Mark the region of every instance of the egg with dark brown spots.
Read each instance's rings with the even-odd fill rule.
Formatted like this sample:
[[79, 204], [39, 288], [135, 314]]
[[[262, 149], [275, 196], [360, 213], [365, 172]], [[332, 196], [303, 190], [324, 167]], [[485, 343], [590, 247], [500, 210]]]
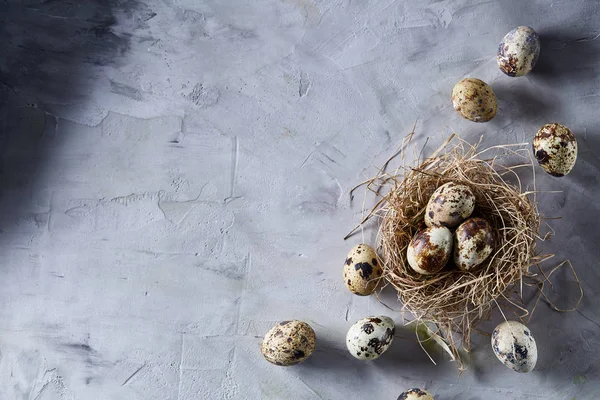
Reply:
[[348, 331], [346, 338], [346, 343], [348, 351], [356, 358], [362, 360], [374, 360], [381, 356], [390, 346], [393, 340], [395, 333], [395, 323], [391, 318], [384, 316], [368, 317], [360, 320], [353, 324]]
[[371, 247], [365, 244], [359, 244], [352, 249], [348, 254], [346, 258], [343, 270], [343, 276], [345, 284], [352, 293], [363, 296], [372, 294], [375, 290], [383, 273], [383, 269], [379, 258], [375, 250]]
[[464, 222], [456, 229], [454, 237], [454, 261], [458, 268], [464, 271], [472, 271], [481, 265], [492, 254], [496, 244], [496, 233], [492, 226], [484, 218], [470, 218]]
[[406, 391], [401, 394], [400, 395], [397, 400], [434, 400], [433, 396], [426, 391], [422, 389], [418, 388], [413, 388]]
[[561, 177], [567, 175], [573, 168], [576, 162], [578, 149], [576, 138], [570, 129], [563, 125], [558, 123], [551, 123], [542, 126], [536, 134], [533, 141], [533, 149], [534, 155], [541, 167], [549, 174], [556, 177]]
[[506, 34], [499, 45], [497, 53], [497, 62], [500, 70], [510, 77], [519, 77], [527, 74], [533, 69], [539, 57], [540, 49], [540, 40], [537, 34], [532, 28], [525, 26], [519, 26]]
[[495, 94], [490, 86], [482, 80], [475, 78], [465, 78], [455, 85], [452, 92], [452, 103], [455, 110], [464, 118], [476, 122], [487, 122], [495, 117], [497, 110], [497, 102]]
[[438, 272], [443, 269], [452, 254], [452, 234], [449, 229], [443, 226], [431, 226], [417, 232], [409, 244], [407, 250], [407, 260], [411, 268], [416, 272], [422, 274], [432, 274]]
[[303, 361], [313, 353], [316, 345], [316, 338], [315, 333], [309, 324], [295, 319], [290, 321], [283, 321], [275, 325], [268, 331], [263, 340], [261, 346], [261, 350], [262, 354], [266, 360], [276, 365], [283, 366], [288, 366], [296, 364]]
[[517, 321], [505, 321], [497, 326], [492, 333], [491, 343], [493, 351], [497, 358], [507, 367], [517, 372], [526, 373], [534, 369], [537, 362], [538, 354], [536, 343], [534, 338], [528, 327]]
[[435, 190], [427, 204], [425, 212], [425, 224], [430, 227], [433, 226], [439, 226], [454, 227], [458, 225], [471, 215], [474, 210], [476, 200], [474, 194], [468, 186], [454, 183], [455, 182], [448, 182]]

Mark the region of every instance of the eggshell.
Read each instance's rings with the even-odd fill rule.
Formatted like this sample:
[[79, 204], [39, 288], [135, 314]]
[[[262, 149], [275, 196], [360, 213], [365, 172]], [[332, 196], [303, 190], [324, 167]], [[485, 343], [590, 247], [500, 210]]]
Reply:
[[261, 345], [261, 351], [265, 359], [274, 364], [281, 366], [286, 366], [293, 365], [305, 360], [313, 353], [316, 343], [316, 337], [314, 331], [307, 323], [296, 320], [290, 321], [282, 321], [270, 329], [265, 336]]
[[537, 62], [540, 51], [540, 41], [538, 36], [532, 28], [525, 26], [519, 26], [506, 34], [499, 45], [497, 53], [497, 60], [500, 70], [510, 77], [519, 77], [525, 75], [531, 71]]
[[395, 332], [395, 322], [390, 318], [383, 315], [378, 317], [368, 317], [358, 321], [350, 327], [346, 337], [346, 342], [348, 350], [355, 358], [362, 360], [372, 360], [378, 358], [388, 349], [392, 342]]
[[383, 272], [382, 266], [374, 249], [366, 244], [359, 244], [352, 249], [347, 256], [343, 271], [345, 284], [352, 293], [363, 296], [372, 294], [376, 288], [379, 282]]
[[426, 391], [422, 389], [418, 388], [414, 388], [406, 391], [401, 394], [400, 395], [397, 400], [434, 400], [433, 396]]
[[501, 362], [509, 368], [517, 372], [524, 373], [529, 372], [534, 369], [537, 361], [537, 348], [534, 337], [526, 326], [516, 321], [505, 321], [497, 326], [492, 333], [491, 345], [495, 355]]
[[485, 261], [492, 253], [495, 247], [496, 241], [496, 237], [495, 232], [491, 225], [483, 218], [471, 218], [462, 223], [455, 231], [454, 250], [454, 262], [461, 270], [470, 271], [474, 269]]
[[497, 102], [496, 97], [492, 89], [488, 84], [481, 80], [476, 78], [465, 78], [455, 85], [452, 92], [452, 101], [454, 109], [464, 118], [476, 122], [486, 122], [492, 119], [496, 115], [497, 109]]
[[452, 234], [449, 229], [443, 226], [433, 226], [421, 230], [417, 232], [409, 244], [407, 251], [407, 260], [412, 269], [416, 272], [423, 274], [431, 274], [440, 271], [446, 264], [452, 254]]
[[535, 136], [533, 142], [533, 148], [534, 154], [540, 166], [549, 174], [556, 177], [561, 177], [567, 175], [572, 169], [576, 162], [578, 149], [576, 139], [573, 133], [565, 126], [558, 123], [551, 123], [542, 126]]
[[448, 182], [434, 191], [426, 207], [425, 218], [425, 222], [427, 226], [440, 226], [453, 227], [458, 225], [472, 214], [475, 207], [475, 197], [469, 187], [452, 182]]

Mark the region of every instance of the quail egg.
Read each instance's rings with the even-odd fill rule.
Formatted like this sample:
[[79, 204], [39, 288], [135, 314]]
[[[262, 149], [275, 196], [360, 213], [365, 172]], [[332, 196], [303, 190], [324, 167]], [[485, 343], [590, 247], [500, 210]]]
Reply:
[[409, 244], [407, 251], [407, 261], [413, 270], [421, 274], [431, 274], [440, 271], [446, 264], [452, 254], [452, 234], [449, 229], [444, 226], [432, 226], [418, 231]]
[[452, 182], [448, 182], [434, 191], [426, 207], [425, 218], [425, 222], [427, 226], [438, 226], [455, 227], [471, 215], [475, 207], [475, 197], [469, 187]]
[[549, 174], [556, 177], [561, 177], [566, 175], [571, 171], [575, 164], [577, 157], [577, 142], [575, 137], [571, 130], [565, 126], [558, 123], [552, 123], [542, 126], [535, 136], [533, 142], [533, 148], [534, 154], [540, 166]]
[[426, 391], [422, 389], [418, 388], [413, 388], [406, 391], [401, 394], [400, 395], [397, 400], [434, 400], [433, 396]]
[[499, 45], [497, 55], [497, 60], [499, 68], [507, 75], [513, 77], [519, 77], [525, 75], [531, 71], [537, 62], [540, 51], [540, 40], [537, 34], [532, 28], [525, 26], [519, 26], [506, 34]]
[[378, 317], [368, 317], [358, 321], [350, 327], [346, 337], [346, 342], [349, 352], [356, 358], [362, 360], [372, 360], [378, 358], [388, 349], [392, 342], [395, 332], [395, 322], [390, 318], [383, 315]]
[[491, 225], [484, 218], [470, 218], [461, 224], [455, 231], [454, 248], [454, 262], [462, 271], [471, 271], [484, 262], [493, 252], [496, 243], [495, 232]]
[[352, 293], [359, 295], [369, 295], [373, 293], [378, 283], [383, 272], [378, 256], [373, 248], [365, 244], [359, 244], [352, 249], [347, 256], [343, 270], [345, 284]]
[[464, 118], [476, 122], [486, 122], [491, 120], [496, 115], [497, 109], [497, 102], [496, 97], [492, 89], [488, 84], [481, 80], [476, 78], [465, 78], [455, 85], [452, 92], [452, 101], [454, 109]]
[[304, 322], [296, 320], [290, 321], [283, 321], [272, 327], [265, 336], [261, 345], [261, 351], [265, 359], [274, 364], [281, 366], [286, 366], [293, 365], [305, 360], [313, 353], [316, 343], [316, 336], [311, 326]]
[[492, 333], [491, 345], [496, 356], [501, 362], [509, 368], [517, 372], [524, 373], [529, 372], [534, 369], [537, 361], [537, 349], [535, 341], [531, 332], [526, 326], [516, 321], [505, 321], [497, 326]]

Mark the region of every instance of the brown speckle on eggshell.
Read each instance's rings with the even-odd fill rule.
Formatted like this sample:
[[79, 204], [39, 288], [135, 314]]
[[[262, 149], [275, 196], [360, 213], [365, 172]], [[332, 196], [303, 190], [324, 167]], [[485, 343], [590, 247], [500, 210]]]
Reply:
[[316, 337], [313, 329], [307, 323], [296, 320], [290, 321], [283, 321], [277, 324], [270, 329], [265, 336], [261, 345], [261, 352], [266, 360], [276, 365], [283, 366], [293, 365], [303, 361], [313, 353], [316, 343]]
[[364, 296], [372, 294], [375, 290], [383, 273], [383, 270], [378, 258], [377, 254], [373, 248], [365, 244], [359, 244], [352, 249], [347, 256], [344, 265], [343, 271], [345, 284], [352, 293]]
[[575, 137], [571, 130], [562, 124], [556, 123], [552, 123], [543, 125], [535, 136], [533, 142], [533, 152], [540, 166], [549, 174], [556, 177], [561, 177], [567, 175], [575, 165], [577, 157], [577, 142]]

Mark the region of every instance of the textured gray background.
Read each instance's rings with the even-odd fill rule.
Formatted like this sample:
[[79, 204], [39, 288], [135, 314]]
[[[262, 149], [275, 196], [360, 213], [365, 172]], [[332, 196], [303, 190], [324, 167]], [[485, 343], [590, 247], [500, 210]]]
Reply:
[[[0, 5], [0, 121], [1, 127], [0, 272], [0, 399], [42, 400], [95, 399], [394, 399], [407, 387], [424, 386], [440, 399], [600, 399], [600, 246], [598, 242], [600, 142], [599, 97], [600, 6], [597, 1], [555, 1], [233, 0], [85, 0], [77, 1], [5, 0]], [[556, 192], [539, 195], [541, 213], [562, 218], [551, 222], [557, 234], [539, 250], [557, 253], [556, 261], [572, 259], [587, 294], [578, 312], [560, 314], [540, 303], [530, 323], [541, 353], [536, 371], [522, 376], [505, 368], [495, 358], [485, 337], [475, 336], [474, 367], [458, 378], [453, 364], [438, 355], [435, 367], [420, 350], [411, 333], [400, 330], [391, 350], [375, 362], [358, 362], [345, 351], [344, 335], [351, 322], [370, 314], [388, 314], [400, 323], [402, 317], [371, 298], [353, 297], [341, 280], [342, 263], [349, 248], [363, 240], [372, 244], [376, 233], [370, 229], [346, 242], [341, 239], [361, 217], [362, 192], [350, 203], [348, 191], [390, 155], [418, 118], [417, 144], [435, 148], [453, 129], [472, 142], [485, 135], [484, 145], [529, 141], [541, 124], [558, 120], [573, 129], [580, 145], [579, 159], [571, 176], [554, 179], [538, 170], [537, 189]], [[303, 319], [314, 327], [320, 342], [315, 354], [302, 365], [282, 369], [264, 362], [258, 350], [261, 337], [275, 321], [292, 318]], [[495, 52], [502, 35], [520, 24], [532, 25], [542, 36], [541, 60], [532, 75], [516, 79], [503, 76], [495, 64]], [[476, 124], [462, 119], [453, 111], [449, 97], [453, 85], [464, 76], [476, 76], [489, 82], [499, 97], [499, 114], [488, 124]], [[577, 297], [575, 281], [566, 271], [558, 273], [553, 299], [566, 306]], [[394, 308], [393, 293], [382, 294]]]

